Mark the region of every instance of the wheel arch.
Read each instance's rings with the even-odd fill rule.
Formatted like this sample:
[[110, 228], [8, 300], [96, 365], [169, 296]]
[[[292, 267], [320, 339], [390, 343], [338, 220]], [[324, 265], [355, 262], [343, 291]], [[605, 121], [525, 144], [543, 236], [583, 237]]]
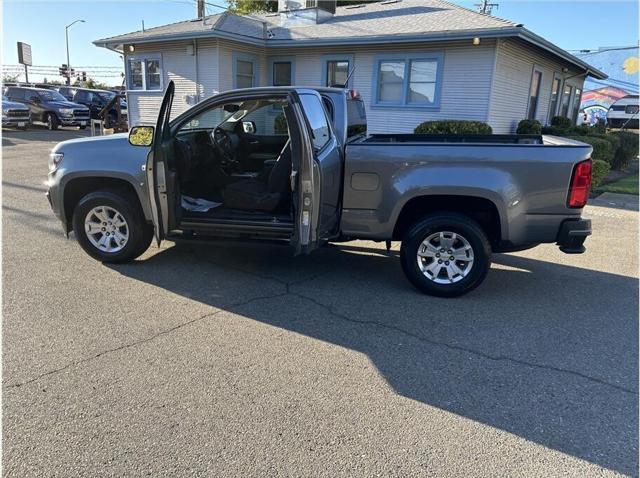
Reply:
[[507, 235], [507, 223], [504, 213], [495, 198], [489, 198], [484, 195], [472, 194], [465, 195], [455, 194], [424, 194], [411, 197], [400, 206], [397, 213], [392, 236], [394, 240], [401, 240], [409, 227], [419, 219], [427, 214], [437, 212], [454, 212], [462, 214], [471, 218], [478, 222], [487, 235], [492, 246], [497, 246]]
[[73, 213], [77, 205], [83, 197], [92, 192], [108, 189], [118, 191], [137, 199], [137, 204], [141, 209], [146, 220], [150, 222], [149, 208], [141, 191], [130, 178], [110, 175], [81, 175], [70, 178], [64, 183], [63, 192], [63, 222], [68, 233], [73, 229], [72, 222]]

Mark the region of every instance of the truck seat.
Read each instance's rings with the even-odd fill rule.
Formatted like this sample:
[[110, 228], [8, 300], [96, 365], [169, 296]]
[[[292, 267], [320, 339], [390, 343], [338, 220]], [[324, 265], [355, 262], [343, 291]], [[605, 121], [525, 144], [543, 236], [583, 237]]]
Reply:
[[266, 179], [245, 179], [228, 185], [223, 191], [224, 207], [231, 209], [273, 212], [287, 199], [290, 193], [289, 180], [292, 168], [292, 158], [290, 141], [287, 141]]

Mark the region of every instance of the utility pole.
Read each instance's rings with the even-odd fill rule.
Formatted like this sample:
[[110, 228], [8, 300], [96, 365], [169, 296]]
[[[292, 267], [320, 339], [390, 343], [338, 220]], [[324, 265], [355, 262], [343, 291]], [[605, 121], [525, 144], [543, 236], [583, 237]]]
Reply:
[[493, 7], [498, 8], [499, 4], [495, 3], [489, 3], [489, 0], [482, 0], [482, 3], [473, 5], [477, 7], [479, 13], [490, 15], [491, 15]]
[[204, 0], [197, 0], [197, 18], [201, 19], [205, 17], [205, 5]]
[[71, 79], [71, 66], [69, 56], [68, 30], [70, 27], [76, 23], [80, 22], [84, 23], [85, 21], [80, 19], [76, 20], [70, 24], [65, 27], [66, 46], [67, 62], [67, 72], [66, 77], [67, 79], [66, 84], [69, 85], [71, 84], [70, 77]]

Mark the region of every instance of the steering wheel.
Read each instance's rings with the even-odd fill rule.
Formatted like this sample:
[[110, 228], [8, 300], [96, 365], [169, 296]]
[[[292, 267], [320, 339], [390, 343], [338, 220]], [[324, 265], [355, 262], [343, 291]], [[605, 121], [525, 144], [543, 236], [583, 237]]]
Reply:
[[231, 137], [228, 132], [223, 129], [219, 127], [216, 127], [213, 132], [212, 136], [214, 144], [220, 153], [222, 157], [222, 162], [234, 165], [236, 165], [237, 161], [235, 157], [233, 145]]

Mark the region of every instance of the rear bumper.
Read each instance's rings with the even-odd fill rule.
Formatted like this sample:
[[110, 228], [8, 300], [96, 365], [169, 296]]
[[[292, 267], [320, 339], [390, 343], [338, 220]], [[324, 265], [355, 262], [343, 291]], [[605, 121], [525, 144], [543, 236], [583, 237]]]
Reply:
[[562, 222], [557, 239], [557, 244], [562, 252], [569, 254], [575, 254], [584, 253], [586, 249], [583, 244], [588, 236], [592, 234], [591, 225], [591, 219], [568, 219]]

